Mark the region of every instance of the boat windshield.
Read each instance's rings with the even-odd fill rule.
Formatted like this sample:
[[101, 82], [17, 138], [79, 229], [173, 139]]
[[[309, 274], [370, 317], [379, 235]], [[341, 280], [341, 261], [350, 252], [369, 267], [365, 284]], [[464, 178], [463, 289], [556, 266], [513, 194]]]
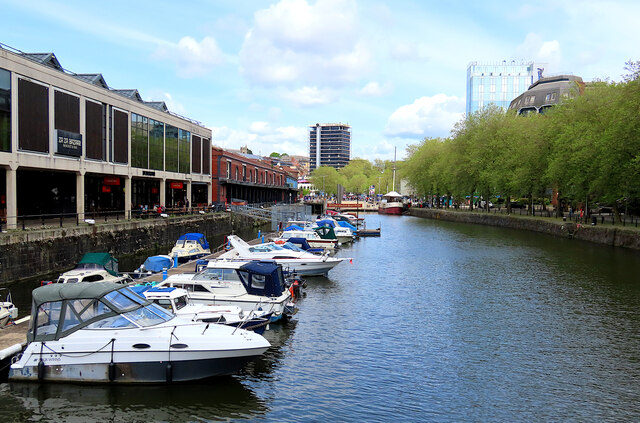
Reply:
[[199, 273], [194, 276], [192, 280], [205, 281], [215, 281], [219, 280], [230, 281], [228, 280], [238, 281], [240, 280], [235, 269], [208, 268]]
[[104, 298], [116, 306], [121, 310], [125, 311], [134, 308], [138, 307], [143, 304], [144, 304], [144, 300], [140, 297], [127, 289], [120, 289], [120, 290], [109, 292]]
[[256, 246], [248, 248], [250, 252], [268, 252], [280, 250], [279, 251], [284, 250], [281, 246], [273, 244], [261, 244]]
[[303, 252], [305, 251], [296, 245], [290, 242], [287, 242], [281, 246], [286, 249], [299, 252]]

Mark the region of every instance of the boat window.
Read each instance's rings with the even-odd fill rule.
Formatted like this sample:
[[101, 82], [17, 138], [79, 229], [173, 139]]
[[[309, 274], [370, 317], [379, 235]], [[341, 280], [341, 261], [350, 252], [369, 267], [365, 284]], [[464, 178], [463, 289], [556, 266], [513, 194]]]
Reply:
[[100, 281], [104, 279], [105, 278], [101, 275], [90, 275], [82, 279], [83, 282], [91, 282]]
[[103, 329], [126, 328], [133, 328], [137, 327], [130, 321], [121, 315], [115, 315], [96, 321], [86, 327], [89, 329]]
[[286, 242], [283, 246], [286, 250], [287, 249], [294, 251], [302, 252], [305, 250], [303, 250], [296, 245], [290, 242]]
[[265, 286], [265, 279], [266, 279], [264, 275], [261, 275], [253, 274], [251, 280], [251, 287], [254, 288], [263, 290]]
[[139, 295], [134, 292], [128, 288], [123, 288], [125, 289], [121, 289], [117, 292], [120, 292], [133, 301], [139, 304], [143, 305], [147, 303], [147, 302], [146, 298]]
[[142, 307], [128, 312], [123, 315], [140, 326], [145, 327], [156, 325], [167, 321], [174, 317], [173, 315], [168, 313], [167, 311], [155, 304], [150, 304], [146, 307]]
[[222, 279], [223, 275], [222, 269], [205, 269], [200, 273], [194, 276], [193, 280], [207, 280], [209, 281], [214, 280], [218, 280]]
[[187, 305], [187, 297], [185, 296], [181, 296], [175, 299], [175, 306], [176, 310], [180, 310], [181, 309]]
[[54, 302], [50, 302], [44, 303], [38, 307], [38, 312], [36, 316], [36, 320], [34, 326], [36, 336], [51, 334], [55, 334], [57, 331], [60, 315], [62, 304], [61, 300]]
[[209, 292], [206, 288], [199, 284], [195, 284], [197, 285], [193, 285], [193, 292]]
[[112, 291], [104, 296], [105, 299], [116, 306], [122, 310], [126, 310], [138, 306], [138, 304], [131, 299], [124, 295], [119, 291]]
[[153, 302], [163, 308], [167, 310], [172, 311], [172, 307], [171, 302], [169, 299], [154, 299]]
[[245, 286], [248, 285], [249, 279], [249, 274], [247, 271], [239, 270], [237, 272], [242, 282]]
[[78, 278], [69, 278], [65, 280], [65, 278], [61, 277], [58, 282], [61, 283], [76, 283], [78, 282]]
[[[86, 321], [94, 318], [101, 315], [114, 312], [111, 308], [105, 304], [99, 301], [94, 301], [90, 305], [85, 307], [81, 310], [76, 309], [79, 313], [82, 320]], [[76, 303], [74, 301], [68, 303]]]

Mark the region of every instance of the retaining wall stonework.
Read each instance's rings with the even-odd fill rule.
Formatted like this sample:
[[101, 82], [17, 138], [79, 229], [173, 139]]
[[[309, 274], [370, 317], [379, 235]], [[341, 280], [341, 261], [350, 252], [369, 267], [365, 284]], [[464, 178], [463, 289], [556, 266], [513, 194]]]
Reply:
[[409, 208], [409, 214], [417, 217], [448, 221], [488, 225], [539, 232], [561, 237], [577, 239], [613, 246], [640, 250], [640, 232], [622, 227], [617, 228], [587, 225], [577, 225], [571, 222], [562, 222], [551, 220], [547, 221], [535, 218], [521, 216], [484, 213], [470, 213], [440, 209], [418, 208]]
[[233, 230], [264, 223], [248, 217], [229, 213], [216, 213], [215, 214], [188, 216], [177, 218], [126, 221], [64, 228], [16, 231], [0, 234], [0, 285], [24, 279], [37, 277], [55, 272], [61, 272], [72, 268], [86, 252], [110, 252], [113, 256], [131, 254], [158, 246], [172, 245], [180, 235], [189, 232], [203, 233], [210, 239], [217, 235], [228, 234]]

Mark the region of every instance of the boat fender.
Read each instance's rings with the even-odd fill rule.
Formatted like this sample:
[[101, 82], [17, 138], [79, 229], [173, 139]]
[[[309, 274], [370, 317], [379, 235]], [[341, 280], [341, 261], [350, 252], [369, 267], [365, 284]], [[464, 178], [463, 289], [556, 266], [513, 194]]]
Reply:
[[167, 383], [171, 383], [172, 381], [172, 364], [169, 362], [166, 367], [166, 381]]
[[110, 382], [112, 382], [115, 380], [116, 374], [116, 368], [115, 363], [111, 362], [110, 362], [108, 366], [108, 377]]
[[44, 344], [45, 343], [41, 343], [40, 354], [40, 359], [38, 363], [37, 370], [37, 378], [40, 382], [44, 379], [45, 365], [42, 357]]

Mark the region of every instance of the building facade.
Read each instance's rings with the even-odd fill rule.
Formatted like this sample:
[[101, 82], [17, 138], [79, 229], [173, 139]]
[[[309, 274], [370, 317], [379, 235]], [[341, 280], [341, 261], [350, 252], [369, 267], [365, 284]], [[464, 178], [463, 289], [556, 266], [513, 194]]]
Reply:
[[525, 91], [533, 83], [536, 70], [533, 62], [517, 62], [513, 60], [491, 63], [470, 62], [467, 69], [466, 112], [467, 116], [492, 103], [506, 110], [513, 99]]
[[212, 150], [212, 201], [218, 204], [228, 204], [236, 202], [259, 203], [275, 203], [295, 201], [297, 194], [297, 187], [287, 183], [289, 175], [282, 167], [272, 165], [270, 158], [263, 160], [250, 157], [214, 146]]
[[349, 162], [350, 158], [351, 136], [351, 126], [339, 123], [318, 124], [309, 126], [309, 152], [310, 172], [321, 166], [330, 166], [338, 169], [346, 166]]
[[0, 213], [10, 228], [15, 228], [18, 216], [54, 214], [75, 214], [81, 221], [88, 212], [121, 213], [129, 217], [132, 207], [162, 205], [167, 207], [211, 202], [211, 131], [194, 121], [169, 112], [163, 102], [143, 102], [137, 90], [110, 90], [101, 74], [76, 74], [66, 71], [53, 53], [31, 54], [0, 48]]
[[533, 83], [526, 91], [514, 99], [510, 104], [509, 109], [514, 110], [519, 114], [536, 113], [544, 113], [545, 110], [561, 102], [564, 98], [573, 97], [583, 94], [585, 85], [581, 77], [570, 75], [557, 75], [542, 78]]

